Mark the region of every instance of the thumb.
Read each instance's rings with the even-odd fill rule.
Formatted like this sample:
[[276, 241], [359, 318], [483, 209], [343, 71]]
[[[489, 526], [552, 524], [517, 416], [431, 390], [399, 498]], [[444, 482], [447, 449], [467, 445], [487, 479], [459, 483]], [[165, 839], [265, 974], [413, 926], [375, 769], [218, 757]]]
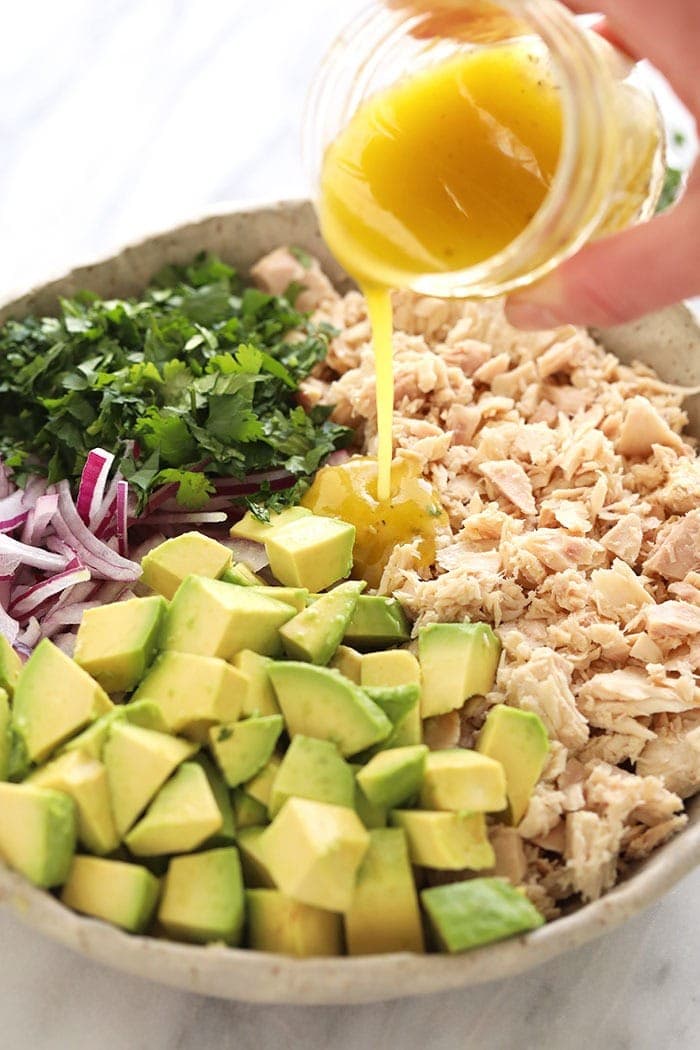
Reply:
[[621, 233], [591, 243], [541, 281], [510, 296], [506, 305], [507, 318], [514, 326], [526, 329], [549, 328], [566, 323], [599, 327], [621, 324], [700, 293], [700, 172], [695, 172], [681, 204], [651, 221]]

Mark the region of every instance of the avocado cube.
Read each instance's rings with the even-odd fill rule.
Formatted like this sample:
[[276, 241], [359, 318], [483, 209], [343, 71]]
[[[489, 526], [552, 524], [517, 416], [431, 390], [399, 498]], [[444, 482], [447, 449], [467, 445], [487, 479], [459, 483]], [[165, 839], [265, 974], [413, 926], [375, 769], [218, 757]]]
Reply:
[[0, 782], [8, 780], [12, 750], [12, 738], [11, 715], [7, 691], [0, 687]]
[[445, 749], [433, 752], [427, 757], [424, 777], [420, 793], [420, 804], [424, 809], [480, 812], [500, 812], [506, 808], [506, 780], [502, 764], [475, 751], [463, 749]]
[[261, 825], [243, 828], [238, 834], [237, 841], [242, 867], [245, 886], [251, 888], [257, 887], [268, 888], [274, 888], [275, 884], [269, 869], [264, 848], [261, 842], [262, 837], [266, 831], [266, 827]]
[[527, 810], [534, 788], [540, 777], [546, 763], [549, 750], [549, 742], [545, 726], [536, 714], [500, 704], [493, 707], [488, 714], [477, 743], [478, 752], [500, 763], [505, 773], [510, 824], [517, 826]]
[[[245, 783], [244, 788], [245, 794], [264, 807], [266, 818], [271, 799], [273, 785], [281, 764], [281, 757], [274, 752], [265, 766], [252, 778]], [[262, 823], [259, 819], [255, 823]]]
[[221, 827], [204, 843], [209, 849], [218, 846], [226, 846], [236, 841], [236, 826], [231, 795], [218, 770], [207, 756], [201, 753], [192, 760], [203, 769], [218, 807], [221, 818]]
[[262, 845], [270, 872], [278, 888], [289, 897], [317, 907], [332, 911], [346, 911], [351, 903], [357, 870], [369, 846], [369, 835], [354, 812], [347, 808], [300, 798], [290, 798], [265, 832]]
[[365, 586], [364, 582], [349, 581], [320, 596], [313, 604], [307, 607], [280, 629], [280, 635], [285, 652], [290, 659], [325, 665], [329, 662], [339, 645], [355, 607], [359, 595]]
[[106, 769], [102, 763], [80, 751], [72, 750], [65, 753], [33, 773], [27, 782], [36, 786], [61, 791], [70, 796], [76, 804], [79, 840], [86, 849], [101, 856], [112, 852], [120, 845], [112, 813]]
[[262, 585], [263, 581], [262, 578], [252, 571], [247, 565], [242, 562], [236, 562], [224, 571], [219, 578], [224, 582], [240, 586], [253, 586]]
[[335, 742], [344, 756], [352, 755], [388, 737], [392, 729], [391, 722], [380, 708], [370, 700], [362, 690], [334, 670], [303, 663], [290, 661], [274, 663], [269, 672], [290, 737], [302, 735]]
[[253, 589], [257, 593], [289, 605], [298, 613], [302, 612], [306, 608], [308, 603], [309, 593], [308, 589], [299, 587], [265, 586], [257, 586]]
[[428, 749], [426, 745], [415, 745], [410, 747], [388, 749], [377, 753], [357, 774], [357, 781], [371, 804], [379, 808], [390, 809], [396, 808], [417, 796], [422, 784]]
[[134, 856], [153, 856], [189, 852], [199, 847], [221, 828], [223, 822], [220, 810], [203, 769], [196, 763], [184, 762], [172, 777], [161, 789], [142, 818], [125, 837], [126, 845]]
[[73, 799], [64, 793], [30, 784], [13, 784], [1, 783], [0, 788], [0, 855], [11, 868], [17, 871], [39, 887], [50, 888], [62, 884], [67, 877], [75, 849], [77, 828], [76, 808]]
[[107, 772], [112, 807], [118, 834], [123, 837], [172, 773], [181, 763], [193, 755], [198, 749], [196, 744], [161, 733], [118, 721], [111, 725], [108, 739], [103, 748], [103, 759]]
[[423, 679], [421, 715], [425, 718], [461, 708], [470, 696], [487, 694], [493, 689], [501, 648], [500, 641], [489, 626], [483, 623], [456, 623], [452, 624], [432, 623], [419, 630], [419, 655]]
[[41, 762], [62, 743], [100, 716], [112, 710], [113, 706], [107, 694], [95, 680], [49, 640], [44, 638], [38, 645], [23, 668], [16, 683], [13, 710], [13, 721], [26, 747], [28, 759], [33, 763]]
[[270, 818], [274, 817], [289, 797], [299, 797], [354, 808], [355, 785], [352, 768], [343, 760], [334, 742], [299, 735], [294, 737], [282, 761], [272, 786], [269, 810]]
[[484, 877], [430, 888], [421, 892], [422, 903], [436, 938], [443, 950], [453, 953], [463, 951], [535, 929], [543, 925], [545, 920], [526, 896], [513, 887], [505, 879]]
[[297, 506], [286, 508], [279, 512], [270, 512], [268, 521], [263, 521], [255, 516], [251, 511], [246, 512], [241, 519], [230, 528], [231, 537], [245, 539], [264, 544], [266, 538], [271, 534], [274, 529], [279, 528], [305, 517], [310, 517], [312, 512], [305, 508]]
[[309, 515], [274, 530], [265, 540], [265, 548], [273, 575], [284, 586], [305, 587], [312, 591], [322, 591], [350, 575], [355, 537], [355, 526], [336, 519]]
[[142, 933], [150, 923], [159, 896], [159, 880], [143, 866], [118, 861], [77, 855], [74, 860], [67, 880], [60, 896], [64, 904], [76, 911], [108, 922], [132, 933]]
[[242, 702], [241, 717], [272, 715], [280, 713], [274, 690], [270, 681], [268, 671], [273, 662], [271, 658], [263, 656], [251, 650], [242, 650], [233, 657], [233, 665], [247, 678], [247, 689]]
[[394, 724], [394, 731], [384, 746], [400, 747], [421, 744], [423, 737], [419, 698], [420, 700], [421, 675], [419, 663], [415, 656], [405, 648], [367, 653], [362, 658], [360, 684], [366, 689], [410, 686], [417, 687], [419, 691], [415, 702], [410, 705], [403, 716], [393, 715], [391, 707], [391, 700], [385, 703], [368, 693], [383, 708]]
[[73, 657], [76, 663], [89, 673], [108, 692], [126, 692], [134, 688], [155, 655], [161, 625], [167, 606], [165, 599], [158, 595], [109, 604], [86, 610], [78, 630]]
[[361, 666], [363, 657], [360, 653], [346, 645], [339, 645], [330, 661], [329, 666], [334, 669], [338, 670], [342, 675], [357, 685], [361, 685]]
[[174, 651], [167, 651], [160, 654], [140, 684], [133, 697], [135, 701], [149, 700], [158, 706], [169, 732], [190, 736], [190, 731], [206, 731], [218, 722], [235, 722], [240, 715], [248, 688], [248, 681], [240, 671], [221, 659]]
[[209, 745], [216, 761], [229, 787], [236, 787], [254, 777], [268, 762], [273, 752], [278, 739], [284, 727], [282, 715], [270, 715], [259, 717], [252, 717], [238, 723], [225, 724], [209, 729]]
[[252, 649], [264, 655], [275, 655], [280, 652], [279, 628], [295, 615], [294, 609], [286, 604], [253, 592], [253, 588], [241, 588], [199, 576], [189, 576], [183, 581], [171, 603], [165, 624], [162, 649], [222, 658], [228, 660], [244, 649]]
[[248, 920], [248, 944], [251, 949], [270, 952], [301, 958], [343, 955], [342, 924], [341, 917], [333, 912], [317, 908], [292, 899], [274, 889], [251, 889], [246, 892]]
[[374, 806], [368, 799], [357, 780], [357, 775], [364, 766], [357, 762], [349, 764], [355, 778], [354, 807], [366, 829], [382, 828], [387, 826], [388, 814], [387, 810], [381, 807]]
[[410, 638], [410, 628], [404, 611], [397, 599], [371, 595], [361, 595], [358, 599], [353, 615], [346, 629], [343, 640], [344, 644], [362, 651], [379, 649], [408, 642]]
[[186, 577], [192, 575], [217, 579], [231, 566], [231, 551], [222, 544], [198, 532], [190, 532], [167, 540], [146, 554], [142, 560], [142, 582], [169, 600], [172, 599], [179, 587]]
[[[250, 795], [241, 788], [235, 788], [232, 793], [232, 801], [235, 825], [238, 830], [238, 837], [243, 829], [268, 824], [268, 815], [267, 804], [262, 802]], [[275, 766], [272, 775], [273, 780], [279, 766]]]
[[158, 918], [167, 935], [175, 939], [200, 943], [222, 941], [229, 945], [239, 945], [242, 939], [245, 912], [244, 893], [240, 861], [237, 849], [232, 846], [173, 858], [166, 873]]
[[133, 725], [159, 732], [168, 733], [168, 728], [158, 707], [152, 701], [140, 700], [123, 705], [115, 706], [112, 710], [95, 721], [86, 729], [63, 745], [59, 752], [80, 751], [92, 758], [101, 759], [104, 746], [109, 736], [111, 726], [118, 721], [126, 721]]
[[390, 817], [392, 825], [403, 828], [408, 840], [409, 852], [413, 864], [443, 870], [461, 870], [467, 868], [477, 870], [494, 867], [495, 854], [488, 839], [484, 814], [403, 810], [393, 810]]
[[351, 904], [344, 917], [346, 941], [349, 955], [357, 955], [407, 951], [424, 952], [424, 944], [421, 918], [415, 884], [404, 832], [398, 828], [374, 829], [369, 832], [370, 844], [358, 872]]
[[0, 689], [4, 690], [11, 700], [17, 680], [23, 665], [19, 655], [10, 644], [5, 635], [0, 635]]

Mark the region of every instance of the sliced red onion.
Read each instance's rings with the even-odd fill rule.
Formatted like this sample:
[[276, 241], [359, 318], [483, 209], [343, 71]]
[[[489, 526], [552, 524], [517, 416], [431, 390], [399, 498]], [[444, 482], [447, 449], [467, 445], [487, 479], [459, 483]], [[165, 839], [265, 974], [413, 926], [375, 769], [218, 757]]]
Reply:
[[82, 472], [76, 504], [77, 513], [85, 524], [93, 524], [94, 519], [102, 504], [106, 485], [110, 470], [114, 461], [114, 455], [100, 448], [90, 450]]
[[341, 465], [347, 462], [351, 457], [350, 453], [345, 449], [341, 449], [335, 451], [329, 455], [325, 461], [324, 465], [334, 466]]
[[116, 507], [116, 534], [119, 554], [126, 557], [128, 550], [128, 505], [129, 487], [127, 482], [123, 480], [119, 480], [117, 484]]
[[20, 564], [28, 565], [46, 572], [55, 572], [63, 570], [69, 561], [65, 556], [48, 552], [21, 542], [7, 535], [0, 535], [0, 559], [4, 555], [19, 558]]
[[14, 598], [10, 610], [11, 614], [22, 620], [36, 613], [46, 601], [55, 595], [77, 584], [89, 581], [91, 577], [90, 572], [87, 568], [75, 566], [57, 574], [26, 589]]
[[131, 581], [138, 579], [141, 574], [140, 565], [121, 556], [92, 534], [79, 517], [71, 495], [68, 481], [63, 481], [58, 484], [59, 510], [53, 522], [57, 534], [73, 548], [84, 564], [91, 569], [93, 575], [103, 579]]
[[80, 624], [84, 612], [97, 607], [104, 603], [98, 601], [91, 601], [72, 604], [66, 607], [54, 610], [45, 617], [42, 623], [42, 633], [44, 637], [51, 637], [65, 627], [76, 626]]
[[38, 497], [34, 506], [29, 512], [29, 516], [25, 525], [21, 538], [24, 543], [36, 545], [42, 541], [47, 528], [57, 510], [58, 504], [58, 496], [53, 492], [52, 494], [44, 494]]
[[114, 529], [114, 518], [116, 513], [117, 501], [117, 488], [120, 478], [119, 474], [111, 481], [95, 519], [94, 524], [90, 523], [91, 531], [100, 539], [104, 538], [104, 533], [110, 529]]
[[251, 540], [235, 537], [231, 537], [221, 541], [231, 550], [235, 561], [242, 562], [250, 568], [253, 572], [257, 572], [268, 564], [268, 559], [264, 545]]
[[20, 626], [16, 619], [10, 616], [3, 606], [0, 604], [0, 635], [4, 636], [10, 644], [14, 646], [20, 633]]
[[36, 646], [42, 637], [41, 627], [38, 621], [35, 617], [31, 617], [28, 624], [20, 633], [17, 638], [16, 644], [16, 648], [25, 647], [30, 650]]
[[25, 503], [25, 493], [18, 489], [4, 498], [0, 499], [0, 533], [8, 533], [13, 531], [26, 521], [29, 511], [29, 507]]
[[76, 638], [76, 634], [73, 632], [66, 632], [56, 635], [53, 639], [53, 643], [66, 655], [72, 658], [74, 653]]
[[1, 458], [0, 460], [0, 498], [4, 498], [11, 493], [14, 487], [10, 477], [10, 473]]

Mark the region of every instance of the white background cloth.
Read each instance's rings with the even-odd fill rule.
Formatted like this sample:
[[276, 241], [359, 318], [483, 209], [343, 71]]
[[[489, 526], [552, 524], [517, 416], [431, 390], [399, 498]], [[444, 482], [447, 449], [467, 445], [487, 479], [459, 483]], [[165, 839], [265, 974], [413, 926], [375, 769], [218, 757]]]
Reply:
[[[175, 224], [220, 201], [291, 197], [309, 192], [299, 155], [300, 116], [308, 81], [328, 42], [363, 0], [4, 0], [0, 5], [0, 299], [78, 262], [88, 261], [145, 232]], [[224, 1003], [166, 989], [95, 966], [40, 937], [0, 910], [0, 1046], [20, 1050], [243, 1050], [277, 1050], [282, 1047], [384, 1050], [449, 1050], [466, 1047], [491, 1050], [689, 1049], [698, 1045], [700, 945], [699, 871], [655, 908], [603, 939], [520, 978], [467, 991], [365, 1007], [283, 1008]], [[673, 113], [674, 126], [687, 128], [680, 113]]]

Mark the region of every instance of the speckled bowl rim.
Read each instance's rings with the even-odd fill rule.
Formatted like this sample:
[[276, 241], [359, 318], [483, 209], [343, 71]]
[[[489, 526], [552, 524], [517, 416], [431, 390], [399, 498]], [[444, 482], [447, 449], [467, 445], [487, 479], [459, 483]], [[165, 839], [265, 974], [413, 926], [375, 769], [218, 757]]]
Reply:
[[[300, 1004], [362, 1003], [447, 990], [516, 975], [605, 933], [655, 902], [700, 862], [700, 796], [688, 805], [689, 826], [657, 851], [605, 897], [526, 935], [458, 956], [397, 954], [363, 957], [298, 960], [276, 955], [215, 945], [199, 947], [128, 934], [99, 921], [82, 917], [63, 907], [55, 897], [36, 888], [0, 863], [0, 903], [31, 927], [87, 957], [126, 972], [200, 994], [242, 1001]], [[244, 272], [257, 257], [279, 244], [294, 243], [318, 255], [337, 285], [348, 280], [328, 254], [319, 234], [315, 213], [308, 200], [224, 206], [167, 231], [152, 234], [101, 261], [78, 268], [0, 304], [0, 321], [34, 311], [51, 312], [58, 297], [88, 286], [103, 295], [133, 294], [145, 285], [150, 275], [167, 261], [186, 261], [200, 248], [216, 251]], [[599, 334], [606, 346], [627, 361], [634, 356], [656, 365], [664, 379], [694, 385], [700, 383], [700, 330], [684, 308], [677, 307], [634, 324]], [[700, 413], [695, 402], [690, 405], [691, 427], [700, 434]]]

